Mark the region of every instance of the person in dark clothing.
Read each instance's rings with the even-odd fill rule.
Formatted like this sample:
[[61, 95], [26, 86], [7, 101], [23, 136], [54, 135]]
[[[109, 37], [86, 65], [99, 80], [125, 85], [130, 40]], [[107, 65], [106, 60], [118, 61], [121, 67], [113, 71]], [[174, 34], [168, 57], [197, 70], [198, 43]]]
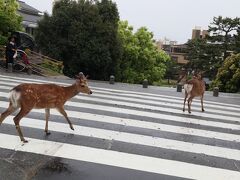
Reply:
[[6, 47], [6, 69], [8, 69], [8, 63], [12, 63], [13, 65], [14, 59], [14, 54], [16, 53], [17, 47], [16, 49], [15, 39], [14, 37], [10, 37], [8, 43]]

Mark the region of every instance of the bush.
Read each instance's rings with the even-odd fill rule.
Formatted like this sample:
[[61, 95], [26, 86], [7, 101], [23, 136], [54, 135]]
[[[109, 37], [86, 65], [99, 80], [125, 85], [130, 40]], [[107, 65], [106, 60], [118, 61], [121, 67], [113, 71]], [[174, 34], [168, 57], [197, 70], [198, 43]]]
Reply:
[[225, 92], [233, 92], [231, 93], [239, 92], [240, 90], [240, 53], [235, 55], [230, 56], [227, 58], [225, 60], [222, 67], [218, 69], [218, 72], [216, 78], [211, 85], [212, 88], [217, 86], [218, 88], [219, 86], [220, 91]]
[[7, 41], [7, 37], [0, 35], [0, 45], [6, 45]]
[[46, 59], [44, 59], [43, 64], [40, 65], [43, 67], [49, 69], [52, 71], [59, 73], [62, 73], [63, 66], [62, 63], [56, 63]]

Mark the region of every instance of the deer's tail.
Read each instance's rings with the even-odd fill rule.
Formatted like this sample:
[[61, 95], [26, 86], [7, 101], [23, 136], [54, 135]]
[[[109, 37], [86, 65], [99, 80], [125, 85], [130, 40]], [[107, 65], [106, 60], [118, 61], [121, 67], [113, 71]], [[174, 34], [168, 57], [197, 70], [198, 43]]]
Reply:
[[185, 84], [184, 87], [185, 92], [189, 95], [191, 93], [193, 86], [193, 84]]
[[13, 107], [17, 108], [19, 105], [19, 100], [21, 95], [20, 92], [15, 91], [17, 90], [12, 90], [11, 92], [10, 90], [10, 94], [9, 98], [13, 106]]

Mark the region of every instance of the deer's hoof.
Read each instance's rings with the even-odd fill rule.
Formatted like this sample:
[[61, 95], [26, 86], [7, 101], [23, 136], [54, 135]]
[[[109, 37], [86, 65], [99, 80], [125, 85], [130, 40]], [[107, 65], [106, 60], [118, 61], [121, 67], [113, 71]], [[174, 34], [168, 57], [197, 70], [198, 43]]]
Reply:
[[46, 132], [46, 134], [47, 136], [51, 134], [51, 132]]
[[74, 130], [73, 126], [70, 126], [71, 129]]
[[21, 141], [24, 143], [28, 143], [28, 141], [24, 139], [24, 140]]
[[191, 111], [188, 111], [189, 114], [191, 114]]
[[206, 110], [202, 109], [202, 113], [203, 112]]

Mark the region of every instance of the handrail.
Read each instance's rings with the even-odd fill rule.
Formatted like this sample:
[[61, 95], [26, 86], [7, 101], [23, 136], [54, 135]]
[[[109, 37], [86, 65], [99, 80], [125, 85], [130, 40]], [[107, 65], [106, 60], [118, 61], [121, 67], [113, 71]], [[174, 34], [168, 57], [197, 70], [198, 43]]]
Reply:
[[[46, 63], [48, 64], [59, 67], [61, 66], [62, 69], [63, 63], [63, 62], [49, 57], [35, 52], [33, 51], [29, 51], [30, 53], [27, 52], [20, 49], [17, 49], [17, 53], [19, 54], [26, 55], [29, 61], [27, 65], [25, 62], [20, 63], [22, 62], [18, 61], [19, 64], [23, 66], [33, 69], [31, 70], [38, 74], [43, 76], [47, 76], [54, 73], [54, 74], [57, 73], [58, 75], [58, 72], [55, 72], [51, 70], [50, 69], [40, 65]], [[4, 55], [5, 57], [5, 49], [6, 47], [0, 45], [0, 59], [3, 60], [1, 59], [5, 60]], [[34, 61], [39, 59], [40, 60], [39, 63], [36, 61]], [[2, 54], [2, 58], [1, 56]]]
[[30, 54], [31, 53], [38, 56], [48, 59], [54, 62], [56, 62], [62, 64], [63, 62], [52, 58], [38, 53], [30, 50]]
[[[42, 58], [45, 58], [52, 61], [56, 63], [62, 64], [63, 62], [52, 58], [38, 53], [33, 51], [29, 50], [31, 54], [33, 54]], [[0, 50], [5, 50], [6, 46], [4, 46], [0, 45]], [[19, 49], [16, 50], [19, 51], [25, 54], [26, 55], [28, 54], [24, 51]]]

